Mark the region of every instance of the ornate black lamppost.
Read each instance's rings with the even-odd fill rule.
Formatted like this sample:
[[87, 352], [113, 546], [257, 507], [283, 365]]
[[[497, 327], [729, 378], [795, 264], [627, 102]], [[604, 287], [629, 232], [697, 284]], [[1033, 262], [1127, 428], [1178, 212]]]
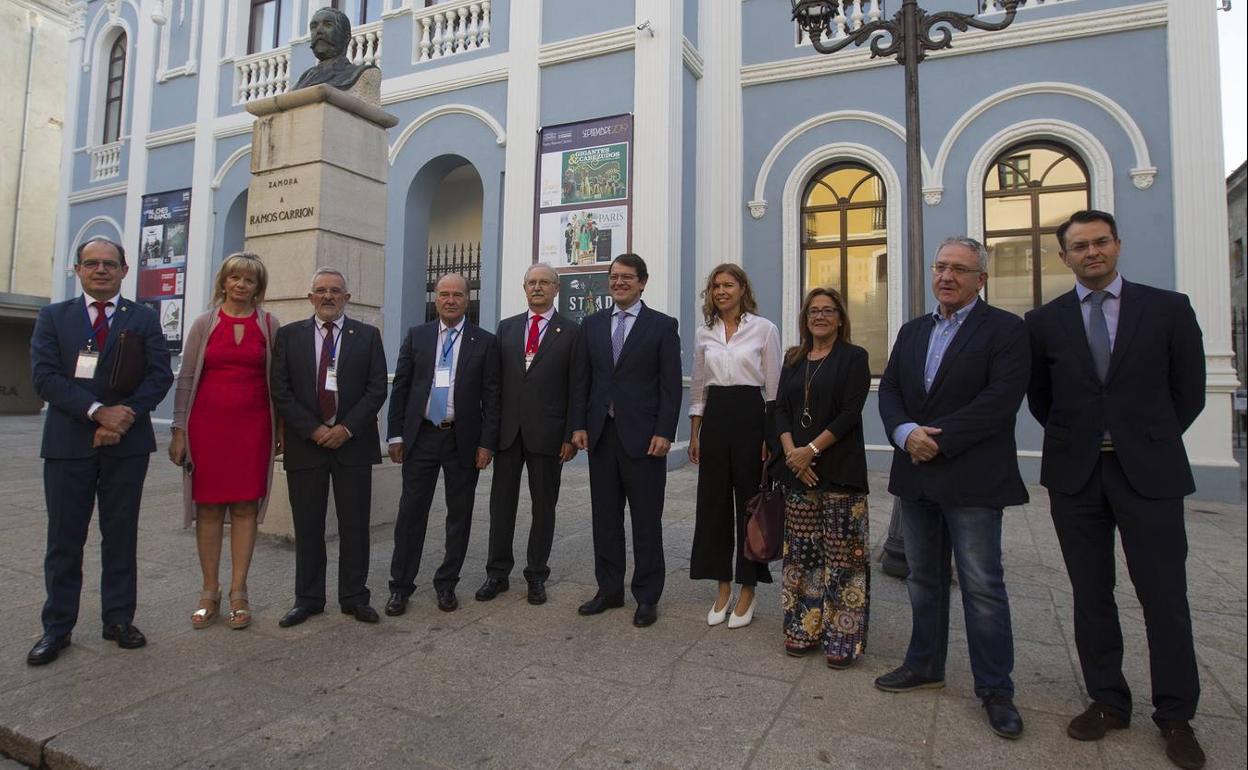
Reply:
[[[845, 37], [825, 42], [824, 35], [832, 35], [843, 4], [847, 10], [854, 5], [848, 0], [791, 0], [793, 20], [802, 28], [817, 53], [831, 54], [869, 41], [872, 58], [894, 57], [904, 68], [906, 133], [907, 219], [908, 260], [907, 265], [909, 311], [911, 317], [917, 317], [925, 311], [922, 176], [918, 66], [928, 52], [952, 47], [953, 30], [965, 31], [970, 28], [992, 31], [1003, 30], [1014, 21], [1019, 0], [997, 0], [1004, 13], [1000, 21], [986, 22], [971, 14], [945, 11], [930, 14], [918, 5], [916, 0], [902, 0], [901, 7], [890, 20], [881, 18], [863, 24], [856, 29], [845, 29]], [[895, 506], [884, 550], [883, 567], [886, 573], [900, 577], [907, 575], [899, 518]]]

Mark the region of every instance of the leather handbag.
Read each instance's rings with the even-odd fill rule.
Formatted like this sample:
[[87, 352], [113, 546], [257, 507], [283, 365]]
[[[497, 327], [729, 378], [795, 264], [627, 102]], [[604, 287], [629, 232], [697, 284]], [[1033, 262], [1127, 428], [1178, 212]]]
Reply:
[[768, 471], [769, 463], [764, 463], [758, 492], [746, 502], [747, 519], [745, 529], [744, 556], [753, 561], [767, 563], [781, 558], [782, 552], [785, 503], [783, 490], [772, 482]]

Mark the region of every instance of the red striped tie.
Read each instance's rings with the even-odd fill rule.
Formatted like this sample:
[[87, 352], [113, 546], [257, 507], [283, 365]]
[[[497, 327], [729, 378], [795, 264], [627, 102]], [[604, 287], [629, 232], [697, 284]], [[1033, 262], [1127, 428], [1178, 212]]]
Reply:
[[109, 330], [109, 325], [106, 310], [106, 308], [113, 306], [112, 302], [96, 301], [91, 303], [92, 307], [96, 308], [96, 317], [93, 323], [93, 332], [96, 340], [97, 350], [103, 351], [107, 341]]

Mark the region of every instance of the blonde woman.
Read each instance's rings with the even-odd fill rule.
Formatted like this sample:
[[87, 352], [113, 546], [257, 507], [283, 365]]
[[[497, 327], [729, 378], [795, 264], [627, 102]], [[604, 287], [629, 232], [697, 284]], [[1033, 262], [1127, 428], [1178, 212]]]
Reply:
[[272, 344], [279, 324], [276, 319], [260, 308], [267, 285], [267, 270], [255, 254], [235, 253], [226, 258], [215, 278], [212, 308], [194, 321], [186, 337], [176, 391], [172, 441], [168, 450], [171, 461], [184, 468], [185, 526], [195, 523], [198, 554], [203, 577], [202, 592], [191, 624], [198, 630], [213, 623], [220, 610], [221, 594], [219, 570], [225, 520], [231, 523], [230, 549], [232, 568], [226, 624], [233, 629], [246, 628], [252, 620], [247, 590], [247, 578], [257, 531], [269, 496], [274, 456], [280, 449], [280, 434], [268, 389]]

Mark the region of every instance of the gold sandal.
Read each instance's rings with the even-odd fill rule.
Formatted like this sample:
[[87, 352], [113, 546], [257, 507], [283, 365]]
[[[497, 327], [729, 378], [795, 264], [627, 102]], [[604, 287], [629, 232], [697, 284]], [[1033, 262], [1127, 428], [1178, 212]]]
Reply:
[[230, 601], [230, 608], [226, 616], [226, 623], [231, 629], [240, 630], [249, 626], [252, 620], [247, 591], [231, 591], [229, 595]]
[[201, 630], [211, 625], [218, 616], [221, 599], [221, 590], [214, 591], [204, 590], [200, 594], [198, 609], [191, 615], [191, 622], [194, 629]]

